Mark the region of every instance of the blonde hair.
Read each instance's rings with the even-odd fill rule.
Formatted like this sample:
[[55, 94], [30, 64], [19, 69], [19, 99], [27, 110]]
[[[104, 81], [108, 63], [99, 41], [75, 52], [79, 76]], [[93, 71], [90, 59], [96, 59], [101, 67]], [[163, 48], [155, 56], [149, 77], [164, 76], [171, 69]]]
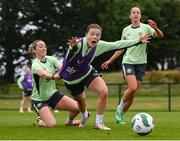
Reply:
[[36, 40], [32, 42], [28, 47], [28, 53], [34, 57], [36, 57], [34, 52], [32, 51], [37, 48], [36, 47], [36, 46], [39, 41], [43, 41], [41, 40]]

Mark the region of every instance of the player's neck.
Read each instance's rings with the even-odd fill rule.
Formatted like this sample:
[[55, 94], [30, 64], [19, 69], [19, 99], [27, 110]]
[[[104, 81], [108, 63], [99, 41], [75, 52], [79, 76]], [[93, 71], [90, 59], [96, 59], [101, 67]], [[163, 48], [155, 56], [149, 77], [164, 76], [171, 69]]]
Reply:
[[37, 59], [38, 59], [42, 62], [45, 62], [46, 61], [45, 57], [38, 56]]
[[132, 21], [132, 27], [134, 27], [135, 28], [140, 26], [140, 21]]

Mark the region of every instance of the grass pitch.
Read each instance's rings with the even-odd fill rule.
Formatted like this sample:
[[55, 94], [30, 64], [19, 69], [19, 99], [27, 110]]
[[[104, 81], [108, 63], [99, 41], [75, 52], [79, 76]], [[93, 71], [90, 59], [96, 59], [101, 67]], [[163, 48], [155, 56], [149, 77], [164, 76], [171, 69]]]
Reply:
[[68, 112], [64, 111], [60, 111], [59, 113], [54, 113], [57, 120], [58, 126], [55, 128], [45, 128], [33, 126], [36, 118], [36, 114], [25, 113], [21, 114], [16, 110], [0, 110], [0, 139], [3, 140], [169, 140], [180, 139], [180, 133], [179, 135], [180, 127], [180, 122], [179, 118], [180, 116], [180, 112], [167, 112], [163, 111], [163, 112], [156, 111], [152, 112], [144, 111], [150, 113], [154, 119], [155, 124], [155, 128], [149, 135], [145, 136], [140, 136], [136, 134], [132, 131], [130, 122], [133, 116], [137, 113], [142, 111], [131, 111], [127, 113], [125, 117], [127, 124], [123, 125], [119, 125], [115, 123], [114, 115], [114, 111], [110, 110], [106, 111], [105, 116], [105, 124], [113, 129], [110, 131], [105, 131], [94, 129], [93, 128], [94, 123], [95, 119], [95, 111], [91, 111], [91, 116], [88, 122], [87, 127], [81, 128], [73, 126], [69, 127], [70, 126], [64, 126], [64, 122], [66, 119]]
[[[125, 115], [126, 125], [119, 125], [115, 123], [114, 115], [117, 104], [119, 100], [117, 94], [121, 93], [118, 85], [113, 85], [109, 86], [109, 99], [106, 110], [104, 119], [105, 125], [113, 129], [110, 131], [105, 131], [94, 129], [93, 130], [93, 126], [95, 121], [95, 110], [97, 102], [97, 97], [92, 95], [90, 91], [87, 91], [87, 100], [88, 108], [91, 112], [91, 116], [86, 127], [85, 128], [73, 127], [63, 126], [68, 114], [68, 112], [62, 111], [58, 113], [54, 113], [57, 120], [58, 126], [55, 128], [43, 128], [32, 125], [36, 120], [37, 115], [35, 113], [31, 114], [27, 113], [20, 114], [18, 110], [20, 102], [20, 99], [0, 99], [0, 140], [180, 140], [180, 99], [180, 94], [179, 83], [171, 85], [171, 99], [169, 96], [168, 98], [169, 88], [167, 84], [163, 85], [142, 85], [135, 97], [134, 102], [129, 112]], [[131, 128], [131, 120], [134, 115], [139, 112], [146, 112], [153, 116], [155, 126], [154, 130], [148, 135], [146, 136], [140, 136], [134, 133]], [[122, 78], [119, 73], [107, 73], [107, 75], [102, 75], [106, 77], [105, 78], [106, 82], [113, 83], [125, 82], [121, 80]], [[15, 95], [21, 97], [21, 91], [17, 89], [16, 83], [9, 91], [14, 93], [10, 94], [6, 93], [1, 94], [8, 97]], [[66, 94], [68, 93], [65, 87], [59, 87], [60, 91]], [[172, 110], [171, 112], [168, 112], [168, 108]], [[123, 86], [122, 89], [127, 86]], [[80, 119], [80, 116], [77, 118]], [[162, 77], [166, 79], [166, 77]]]

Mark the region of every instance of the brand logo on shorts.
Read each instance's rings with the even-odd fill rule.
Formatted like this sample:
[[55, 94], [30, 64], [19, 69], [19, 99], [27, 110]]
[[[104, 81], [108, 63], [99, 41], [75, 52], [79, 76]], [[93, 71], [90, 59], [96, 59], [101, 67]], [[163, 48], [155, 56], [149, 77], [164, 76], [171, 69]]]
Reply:
[[127, 73], [132, 73], [132, 69], [130, 68], [128, 68], [127, 71]]
[[38, 110], [41, 106], [42, 108], [42, 103], [38, 103], [37, 106]]

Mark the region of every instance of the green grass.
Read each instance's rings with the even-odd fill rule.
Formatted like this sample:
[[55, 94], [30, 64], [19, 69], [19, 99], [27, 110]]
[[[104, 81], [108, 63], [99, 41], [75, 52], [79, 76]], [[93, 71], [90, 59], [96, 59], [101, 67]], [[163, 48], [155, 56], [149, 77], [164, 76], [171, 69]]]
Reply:
[[[154, 96], [156, 95], [150, 96], [152, 95], [142, 96], [137, 96], [139, 95], [135, 96], [133, 105], [131, 106], [131, 110], [135, 111], [139, 110], [138, 111], [144, 110], [143, 111], [149, 110], [147, 111], [168, 111], [169, 109], [168, 97], [166, 96], [160, 95]], [[17, 110], [19, 107], [20, 103], [20, 99], [0, 99], [0, 110]], [[108, 103], [106, 109], [110, 111], [115, 110], [119, 100], [117, 95], [110, 95], [108, 99]], [[97, 97], [94, 95], [88, 95], [87, 98], [87, 103], [88, 109], [93, 110], [95, 110], [97, 103]], [[180, 111], [180, 96], [172, 96], [171, 101], [171, 110], [174, 111]]]
[[[58, 113], [54, 113], [57, 120], [58, 126], [55, 128], [43, 128], [32, 125], [36, 120], [37, 115], [35, 113], [31, 114], [27, 113], [21, 114], [18, 111], [20, 99], [0, 99], [0, 140], [176, 140], [180, 140], [180, 119], [179, 121], [180, 113], [180, 94], [179, 84], [173, 84], [171, 88], [171, 108], [172, 112], [168, 112], [169, 105], [168, 102], [168, 85], [142, 85], [141, 89], [136, 93], [135, 97], [134, 102], [129, 112], [125, 115], [126, 125], [119, 125], [115, 123], [114, 116], [115, 110], [119, 100], [118, 95], [120, 92], [119, 85], [108, 85], [109, 91], [109, 95], [108, 102], [105, 114], [105, 124], [113, 129], [110, 131], [104, 131], [93, 129], [93, 127], [95, 120], [95, 111], [97, 103], [97, 98], [93, 92], [86, 90], [87, 96], [87, 106], [91, 113], [91, 116], [88, 122], [87, 127], [83, 128], [75, 127], [68, 127], [64, 126], [64, 122], [68, 116], [68, 112], [61, 111]], [[145, 136], [140, 136], [134, 133], [133, 132], [130, 126], [131, 120], [134, 115], [139, 112], [148, 112], [154, 118], [155, 126], [154, 130], [149, 135]], [[122, 78], [121, 73], [108, 73], [103, 76], [107, 83], [124, 83], [124, 80]], [[11, 97], [18, 98], [16, 97], [21, 97], [21, 90], [17, 89], [16, 83], [13, 86], [8, 88], [6, 93], [5, 89], [2, 94], [2, 98]], [[67, 89], [63, 86], [58, 85], [58, 89], [68, 95]], [[123, 91], [126, 85], [121, 86], [121, 91]], [[146, 77], [144, 82], [147, 82]], [[80, 119], [80, 116], [77, 117]]]
[[[129, 112], [125, 115], [126, 125], [119, 125], [115, 123], [114, 115], [116, 107], [118, 103], [118, 96], [109, 96], [109, 98], [105, 114], [105, 124], [113, 129], [110, 131], [104, 131], [93, 129], [95, 118], [95, 110], [97, 101], [97, 97], [93, 96], [88, 96], [87, 101], [88, 107], [91, 113], [91, 116], [88, 122], [87, 127], [83, 128], [75, 127], [68, 127], [64, 126], [64, 122], [67, 118], [68, 112], [62, 111], [58, 113], [54, 113], [57, 120], [58, 126], [52, 129], [33, 126], [33, 124], [36, 120], [36, 114], [25, 113], [21, 114], [18, 111], [20, 99], [0, 99], [0, 140], [62, 140], [165, 140], [180, 139], [180, 133], [179, 135], [180, 127], [180, 119], [179, 121], [180, 113], [179, 111], [180, 107], [180, 97], [174, 97], [173, 102], [173, 108], [172, 112], [168, 112], [168, 102], [167, 97], [163, 96], [136, 96], [134, 103]], [[153, 131], [147, 136], [141, 136], [134, 134], [130, 126], [131, 120], [134, 115], [139, 112], [147, 112], [151, 114], [154, 119], [155, 127]], [[80, 116], [77, 117], [80, 119]]]
[[105, 124], [113, 129], [110, 131], [104, 131], [98, 130], [93, 128], [95, 117], [95, 111], [91, 111], [91, 116], [88, 122], [87, 127], [83, 128], [75, 127], [70, 127], [64, 126], [64, 122], [66, 119], [68, 113], [64, 111], [59, 112], [55, 114], [58, 124], [57, 128], [45, 128], [33, 126], [33, 122], [35, 121], [36, 115], [35, 113], [31, 114], [27, 113], [21, 114], [16, 110], [0, 110], [0, 139], [3, 140], [167, 140], [180, 139], [180, 133], [179, 135], [180, 127], [180, 122], [179, 118], [180, 116], [180, 112], [148, 112], [153, 116], [155, 124], [155, 128], [149, 135], [145, 136], [140, 136], [134, 133], [133, 132], [130, 126], [131, 119], [136, 113], [141, 111], [130, 111], [125, 117], [127, 124], [125, 125], [119, 125], [114, 122], [114, 111], [108, 110], [105, 115]]

